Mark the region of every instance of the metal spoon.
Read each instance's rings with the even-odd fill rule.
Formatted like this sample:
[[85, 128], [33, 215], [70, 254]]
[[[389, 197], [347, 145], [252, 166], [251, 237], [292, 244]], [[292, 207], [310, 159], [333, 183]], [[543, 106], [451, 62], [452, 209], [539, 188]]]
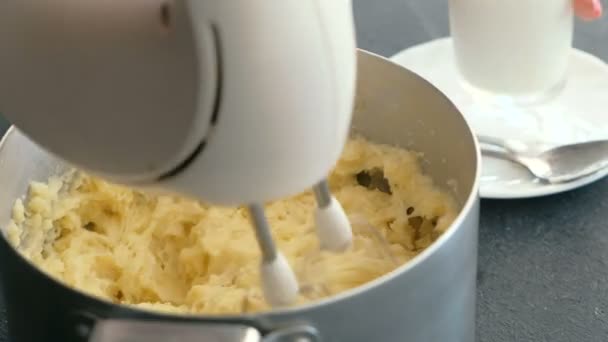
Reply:
[[530, 146], [518, 140], [506, 140], [485, 136], [478, 136], [481, 148], [483, 154], [511, 161], [523, 166], [533, 175], [544, 182], [553, 184], [570, 182], [588, 176], [601, 170], [608, 166], [608, 140], [601, 140], [560, 146], [538, 153], [531, 152]]

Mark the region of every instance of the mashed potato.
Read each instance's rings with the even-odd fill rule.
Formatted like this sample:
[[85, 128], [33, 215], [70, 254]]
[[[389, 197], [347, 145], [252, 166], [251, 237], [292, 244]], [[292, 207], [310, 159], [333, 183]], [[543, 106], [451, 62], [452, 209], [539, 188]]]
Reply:
[[[175, 313], [207, 313], [222, 314], [263, 311], [268, 309], [261, 292], [258, 276], [260, 255], [246, 209], [217, 207], [178, 197], [151, 195], [109, 183], [85, 174], [74, 172], [44, 183], [32, 183], [26, 201], [16, 200], [7, 235], [10, 241], [24, 256], [47, 273], [71, 287], [116, 303]], [[389, 146], [373, 144], [362, 139], [352, 139], [347, 145], [341, 159], [330, 177], [331, 188], [351, 218], [355, 235], [353, 248], [342, 254], [320, 252], [314, 230], [314, 196], [309, 192], [267, 205], [266, 212], [278, 245], [294, 268], [302, 285], [301, 303], [329, 296], [359, 286], [393, 270], [419, 253], [430, 244], [449, 226], [456, 214], [455, 205], [447, 194], [435, 188], [430, 178], [422, 174], [417, 154]]]

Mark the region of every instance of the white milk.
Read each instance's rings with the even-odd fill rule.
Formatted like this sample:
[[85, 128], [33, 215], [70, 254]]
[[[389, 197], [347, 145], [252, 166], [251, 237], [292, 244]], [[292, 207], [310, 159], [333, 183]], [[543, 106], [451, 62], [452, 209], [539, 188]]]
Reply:
[[560, 86], [565, 80], [572, 41], [573, 29], [573, 15], [572, 0], [450, 0], [450, 22], [458, 68], [466, 81], [475, 87], [490, 92], [513, 96], [532, 96], [546, 92]]

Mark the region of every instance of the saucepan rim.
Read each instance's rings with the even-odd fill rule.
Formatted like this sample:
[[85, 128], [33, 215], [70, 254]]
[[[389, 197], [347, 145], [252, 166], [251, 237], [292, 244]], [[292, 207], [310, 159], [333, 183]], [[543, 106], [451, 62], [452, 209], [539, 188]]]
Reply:
[[[365, 54], [382, 59], [384, 63], [389, 63], [400, 69], [410, 73], [422, 84], [433, 89], [437, 94], [447, 100], [449, 105], [453, 108], [453, 112], [458, 115], [465, 125], [466, 133], [472, 141], [475, 151], [474, 181], [464, 202], [456, 218], [441, 236], [422, 252], [407, 262], [388, 273], [360, 286], [329, 297], [293, 307], [255, 313], [223, 315], [197, 314], [177, 314], [161, 312], [113, 303], [111, 301], [93, 296], [79, 289], [72, 288], [47, 274], [20, 255], [17, 250], [12, 247], [6, 238], [5, 227], [2, 227], [2, 238], [9, 244], [16, 255], [26, 262], [37, 272], [64, 289], [86, 297], [96, 302], [120, 308], [130, 312], [151, 315], [160, 319], [166, 318], [172, 320], [179, 318], [201, 320], [243, 321], [249, 319], [254, 320], [265, 317], [274, 317], [286, 314], [295, 314], [306, 311], [313, 311], [318, 308], [329, 305], [336, 305], [351, 298], [373, 290], [386, 283], [392, 281], [422, 264], [445, 245], [454, 235], [456, 231], [463, 228], [465, 222], [475, 209], [479, 196], [479, 188], [481, 169], [481, 156], [477, 140], [470, 125], [462, 114], [456, 107], [442, 92], [429, 82], [410, 70], [399, 65], [386, 58], [362, 49], [358, 49], [358, 54]], [[0, 154], [13, 134], [23, 134], [15, 127], [11, 125], [0, 141]]]

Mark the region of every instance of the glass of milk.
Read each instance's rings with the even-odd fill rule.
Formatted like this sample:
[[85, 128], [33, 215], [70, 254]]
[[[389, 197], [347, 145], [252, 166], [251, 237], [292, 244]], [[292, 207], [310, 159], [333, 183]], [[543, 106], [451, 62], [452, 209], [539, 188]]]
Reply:
[[480, 91], [494, 95], [508, 96], [519, 103], [535, 103], [559, 93], [566, 81], [569, 58], [572, 45], [574, 16], [573, 11], [573, 0], [449, 0], [451, 31], [458, 70], [466, 84]]

